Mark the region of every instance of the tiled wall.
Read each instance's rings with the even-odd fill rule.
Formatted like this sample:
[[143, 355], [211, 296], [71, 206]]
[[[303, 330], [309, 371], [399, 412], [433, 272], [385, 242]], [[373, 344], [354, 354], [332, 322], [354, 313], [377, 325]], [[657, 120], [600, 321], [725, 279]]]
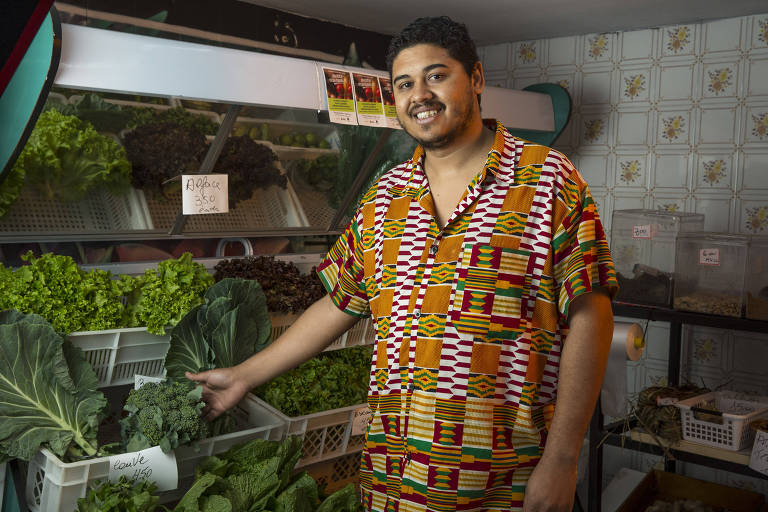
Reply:
[[[679, 25], [631, 32], [596, 34], [486, 46], [480, 49], [488, 84], [519, 89], [537, 82], [556, 82], [568, 88], [573, 104], [571, 121], [554, 145], [570, 157], [588, 181], [608, 232], [613, 210], [635, 208], [704, 212], [706, 230], [768, 234], [768, 14], [696, 24]], [[687, 326], [684, 330], [681, 375], [695, 384], [768, 394], [768, 335]], [[666, 384], [669, 325], [662, 322], [647, 325], [648, 346], [640, 362], [628, 363], [628, 388], [631, 394], [651, 385]], [[646, 471], [658, 458], [609, 446], [606, 450], [605, 481], [622, 466]], [[688, 464], [682, 470], [693, 476], [768, 493], [768, 482]]]

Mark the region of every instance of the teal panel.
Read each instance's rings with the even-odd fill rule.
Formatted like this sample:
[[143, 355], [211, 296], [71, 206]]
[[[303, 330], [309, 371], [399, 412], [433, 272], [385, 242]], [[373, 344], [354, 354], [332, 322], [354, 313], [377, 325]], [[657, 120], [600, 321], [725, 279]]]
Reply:
[[3, 488], [2, 512], [20, 512], [20, 507], [18, 498], [15, 487], [10, 465], [6, 466], [6, 473], [5, 482], [3, 482], [4, 490]]
[[11, 158], [15, 158], [15, 152], [20, 143], [29, 122], [34, 113], [41, 94], [47, 95], [48, 91], [43, 89], [50, 72], [55, 73], [55, 69], [51, 70], [54, 40], [54, 33], [52, 16], [50, 12], [43, 22], [0, 99], [0, 174]]
[[569, 96], [567, 90], [558, 84], [550, 83], [532, 84], [522, 90], [543, 93], [549, 95], [552, 101], [554, 116], [554, 131], [511, 130], [512, 135], [539, 144], [547, 146], [551, 146], [566, 126], [570, 117], [571, 101]]

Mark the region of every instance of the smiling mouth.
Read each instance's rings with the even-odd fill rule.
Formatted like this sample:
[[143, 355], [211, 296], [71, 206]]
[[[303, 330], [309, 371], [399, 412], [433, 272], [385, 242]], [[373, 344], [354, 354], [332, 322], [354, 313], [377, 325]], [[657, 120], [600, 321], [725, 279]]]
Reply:
[[428, 108], [422, 109], [412, 114], [416, 121], [420, 123], [427, 123], [431, 121], [443, 111], [442, 107], [436, 106], [431, 106]]

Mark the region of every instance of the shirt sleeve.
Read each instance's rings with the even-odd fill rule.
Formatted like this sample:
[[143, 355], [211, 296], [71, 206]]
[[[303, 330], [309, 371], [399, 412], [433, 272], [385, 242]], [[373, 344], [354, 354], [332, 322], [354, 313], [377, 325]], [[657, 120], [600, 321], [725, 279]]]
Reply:
[[614, 297], [618, 290], [618, 284], [613, 263], [603, 227], [594, 201], [587, 185], [576, 170], [572, 169], [557, 199], [565, 210], [565, 214], [558, 226], [553, 237], [553, 254], [554, 276], [559, 288], [558, 297], [558, 308], [563, 318], [567, 318], [570, 303], [579, 295], [590, 292], [596, 287], [604, 287]]
[[353, 316], [362, 317], [369, 315], [368, 297], [364, 287], [364, 272], [362, 250], [360, 236], [360, 226], [361, 214], [359, 210], [343, 234], [338, 239], [317, 268], [317, 272], [333, 303], [342, 311]]

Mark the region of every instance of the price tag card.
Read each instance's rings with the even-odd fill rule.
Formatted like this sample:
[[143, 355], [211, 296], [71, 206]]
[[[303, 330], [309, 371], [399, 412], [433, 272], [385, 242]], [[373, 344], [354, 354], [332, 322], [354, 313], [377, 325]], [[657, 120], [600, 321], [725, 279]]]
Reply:
[[362, 73], [353, 73], [354, 92], [356, 104], [358, 124], [366, 126], [381, 127], [386, 127], [384, 111], [378, 78], [376, 76]]
[[134, 389], [138, 389], [142, 387], [145, 383], [158, 383], [162, 382], [166, 379], [162, 377], [156, 377], [144, 376], [136, 374], [135, 379]]
[[758, 429], [755, 438], [749, 460], [749, 467], [756, 471], [768, 476], [768, 432]]
[[157, 446], [149, 449], [109, 457], [109, 480], [116, 483], [123, 474], [130, 480], [148, 480], [156, 483], [159, 491], [175, 490], [178, 486], [178, 471], [174, 452], [167, 454], [163, 453], [161, 447]]
[[325, 86], [330, 121], [341, 124], [356, 125], [357, 121], [355, 109], [351, 73], [347, 71], [322, 67], [322, 75]]
[[668, 406], [676, 404], [679, 400], [678, 398], [670, 397], [657, 397], [657, 406]]
[[356, 410], [355, 411], [352, 428], [351, 435], [355, 436], [364, 434], [371, 419], [372, 413], [369, 407], [367, 405], [366, 407], [362, 407]]
[[386, 126], [389, 128], [402, 129], [397, 116], [392, 83], [388, 77], [379, 76], [378, 78], [383, 104]]
[[194, 175], [182, 175], [182, 206], [184, 215], [223, 213], [228, 212], [228, 174], [196, 174]]
[[699, 264], [704, 265], [709, 265], [720, 266], [720, 252], [718, 248], [714, 248], [710, 249], [699, 249]]
[[645, 225], [637, 225], [633, 226], [633, 235], [632, 233], [633, 238], [648, 239], [652, 239], [652, 228], [650, 224]]

